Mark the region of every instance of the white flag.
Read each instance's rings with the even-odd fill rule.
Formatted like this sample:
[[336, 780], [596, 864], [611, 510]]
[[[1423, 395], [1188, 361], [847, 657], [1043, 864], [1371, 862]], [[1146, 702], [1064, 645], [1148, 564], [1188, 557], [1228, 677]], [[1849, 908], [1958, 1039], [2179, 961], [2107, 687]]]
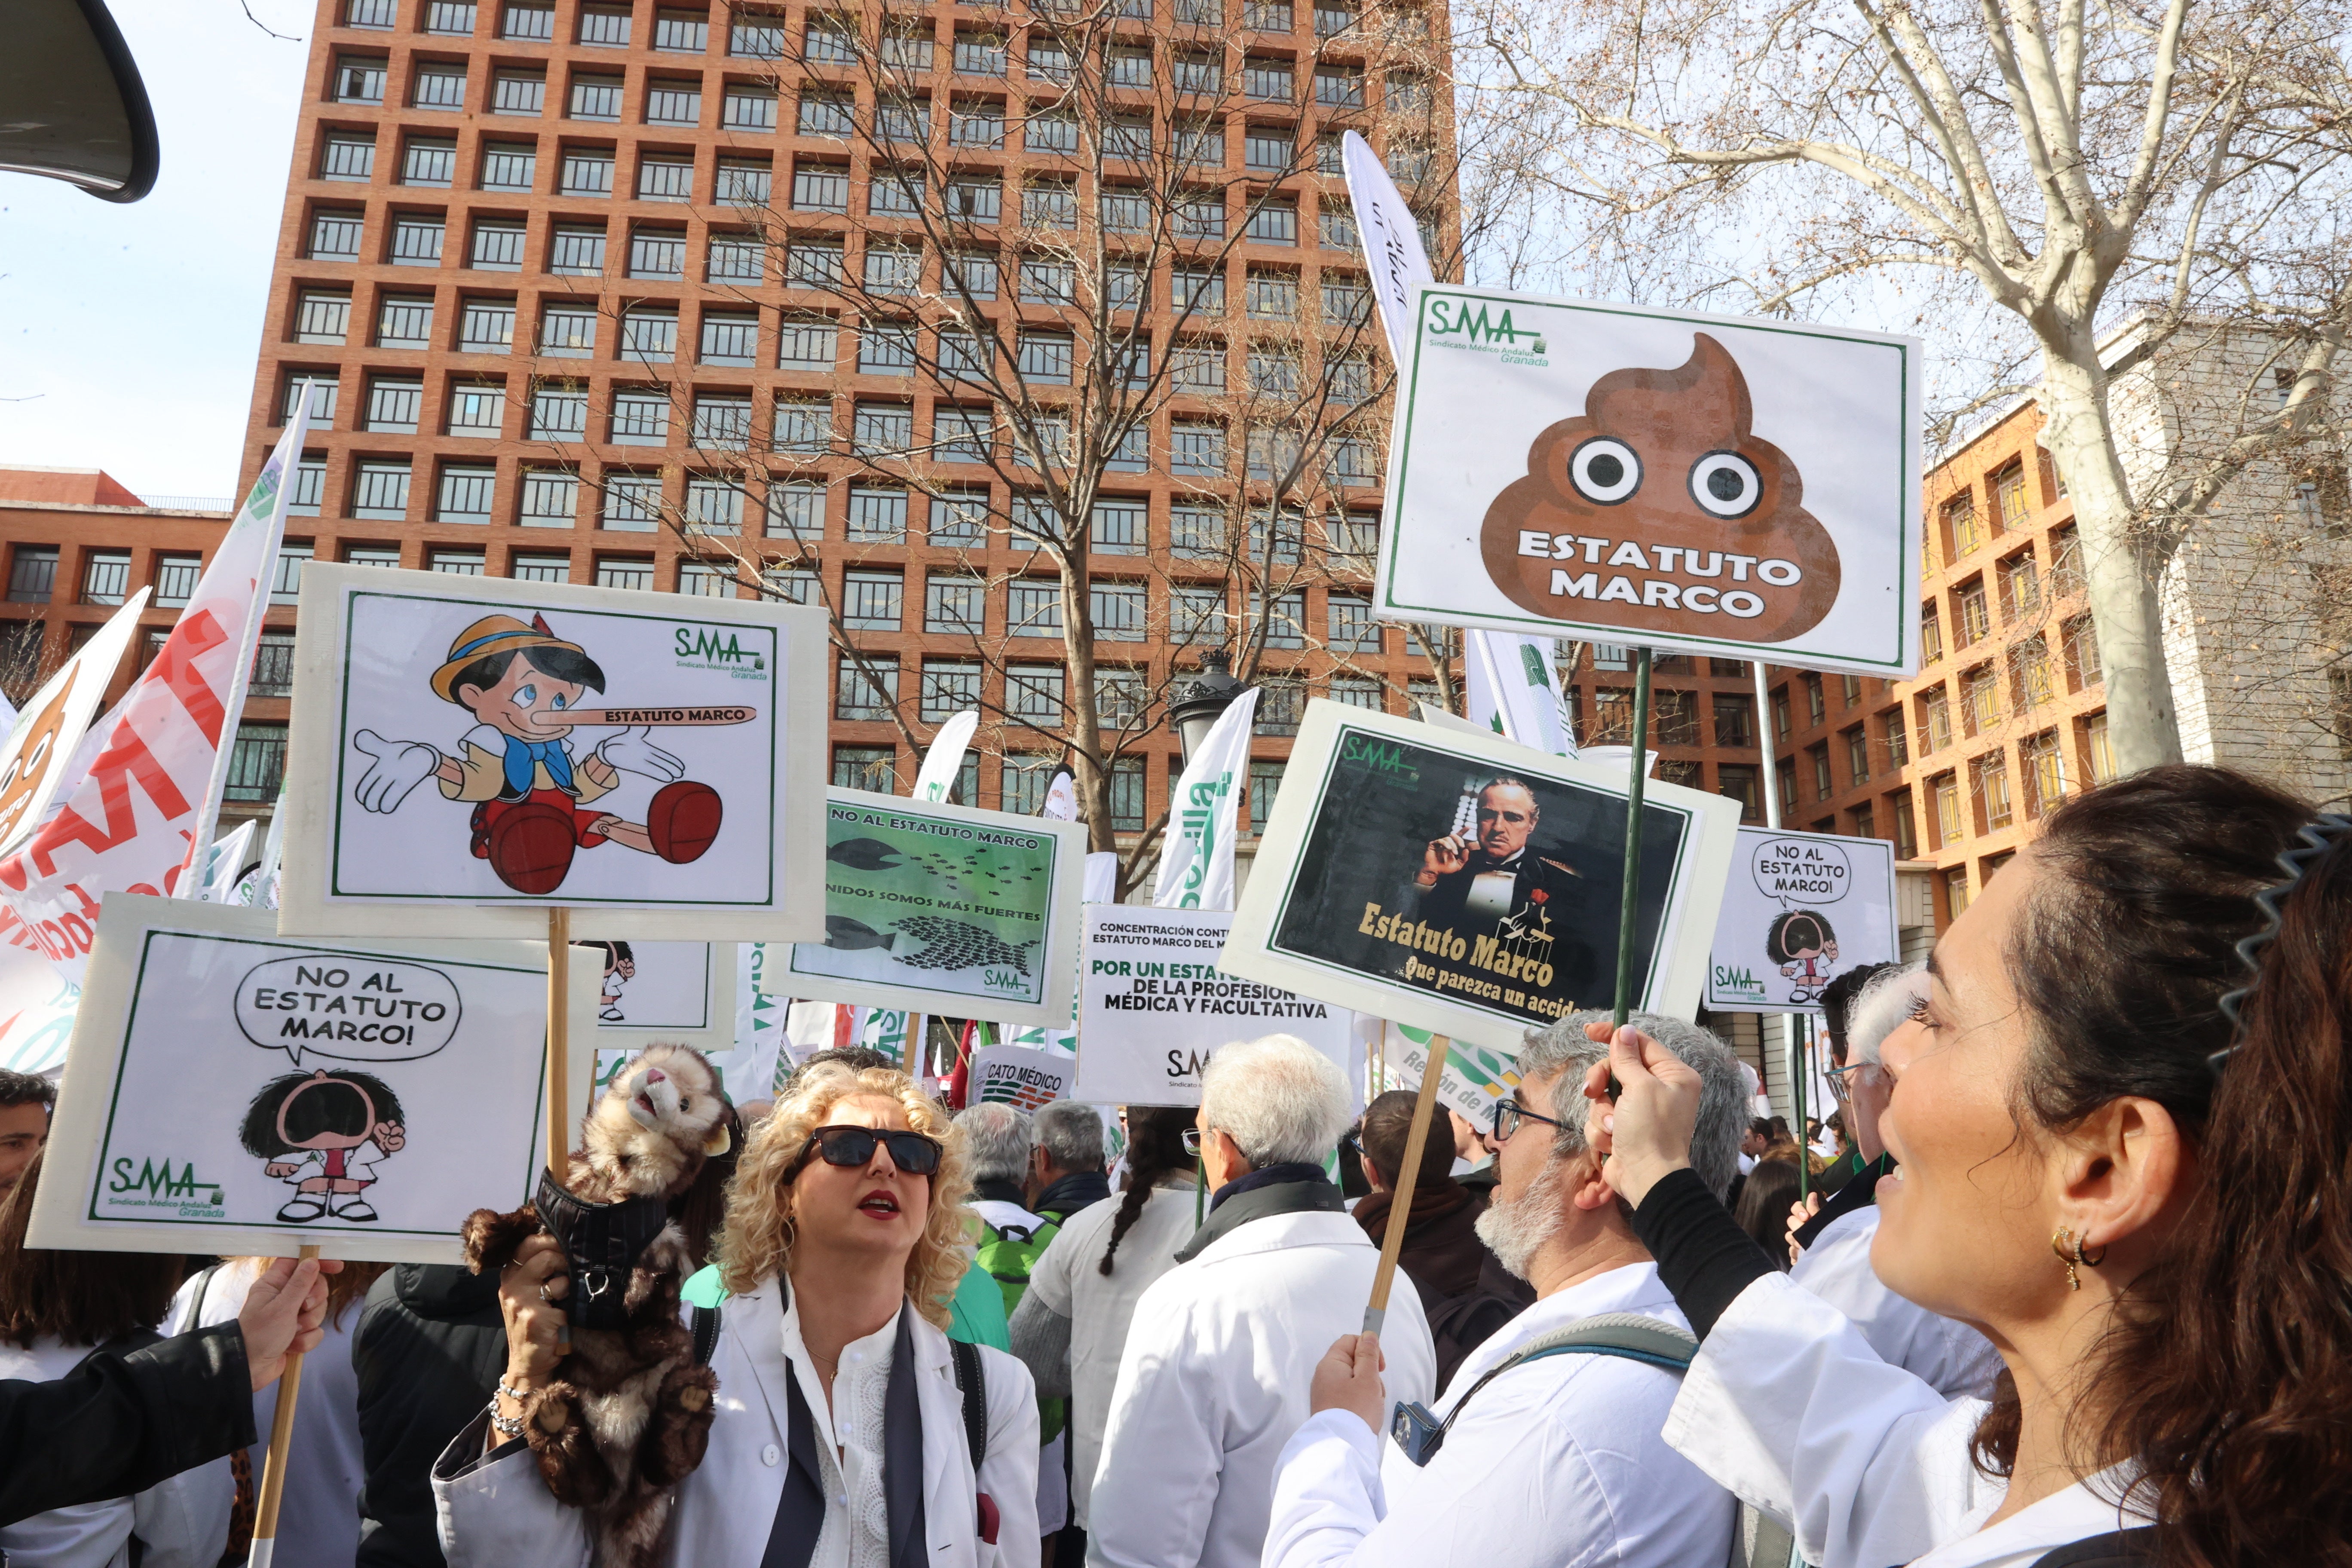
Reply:
[[1342, 162], [1346, 183], [1358, 222], [1362, 249], [1381, 321], [1401, 374], [1410, 357], [1410, 325], [1415, 287], [1435, 280], [1412, 212], [1370, 147], [1359, 133], [1349, 130], [1342, 136]]
[[1038, 815], [1050, 819], [1065, 821], [1076, 821], [1079, 815], [1073, 774], [1066, 767], [1056, 771], [1051, 781]]
[[1564, 719], [1554, 664], [1557, 646], [1553, 639], [1497, 631], [1474, 629], [1464, 634], [1468, 714], [1472, 721], [1517, 742], [1555, 754], [1574, 757], [1580, 754], [1572, 731]]
[[236, 897], [240, 872], [252, 847], [257, 823], [249, 819], [232, 831], [215, 839], [208, 851], [205, 870], [197, 898], [202, 901], [222, 904], [236, 902], [250, 903], [252, 899]]
[[38, 951], [75, 984], [82, 979], [100, 898], [115, 890], [170, 897], [180, 892], [221, 800], [235, 730], [281, 542], [284, 491], [293, 479], [308, 428], [306, 398], [226, 533], [164, 645], [99, 728], [104, 736], [84, 778], [71, 786], [64, 805], [21, 848], [0, 862], [0, 940]]
[[1232, 910], [1235, 901], [1234, 845], [1237, 805], [1235, 792], [1246, 776], [1258, 689], [1245, 689], [1219, 719], [1186, 767], [1175, 792], [1158, 873], [1154, 902], [1159, 907]]
[[911, 793], [916, 801], [945, 803], [959, 778], [970, 741], [981, 718], [978, 710], [964, 710], [950, 717], [939, 730], [926, 752]]

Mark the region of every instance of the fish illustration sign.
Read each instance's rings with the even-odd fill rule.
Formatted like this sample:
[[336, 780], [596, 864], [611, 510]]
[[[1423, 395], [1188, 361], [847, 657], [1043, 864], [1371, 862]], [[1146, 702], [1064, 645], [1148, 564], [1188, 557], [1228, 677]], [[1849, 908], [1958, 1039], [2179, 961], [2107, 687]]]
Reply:
[[1916, 672], [1920, 352], [1915, 340], [1786, 322], [1666, 312], [1433, 283], [1418, 289], [1393, 438], [1375, 613], [1399, 621], [1444, 623], [1895, 677]]
[[1002, 814], [836, 788], [826, 791], [824, 941], [794, 943], [784, 973], [769, 983], [798, 997], [986, 1018], [1009, 1025], [1067, 1028], [1071, 1015], [1087, 832], [1080, 823]]
[[290, 757], [281, 928], [289, 933], [544, 934], [544, 905], [570, 906], [582, 939], [779, 940], [814, 937], [823, 757], [823, 615], [802, 606], [314, 564], [302, 582]]

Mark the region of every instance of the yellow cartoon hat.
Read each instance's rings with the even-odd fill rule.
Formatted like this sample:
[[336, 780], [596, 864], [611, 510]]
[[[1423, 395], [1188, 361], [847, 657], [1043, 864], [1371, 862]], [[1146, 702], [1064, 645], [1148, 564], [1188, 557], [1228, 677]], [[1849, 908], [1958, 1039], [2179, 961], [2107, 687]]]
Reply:
[[580, 645], [554, 636], [542, 616], [535, 615], [529, 623], [510, 616], [494, 615], [471, 623], [452, 641], [446, 662], [431, 676], [430, 687], [444, 700], [457, 701], [452, 688], [460, 673], [483, 657], [533, 647], [557, 647], [585, 654]]

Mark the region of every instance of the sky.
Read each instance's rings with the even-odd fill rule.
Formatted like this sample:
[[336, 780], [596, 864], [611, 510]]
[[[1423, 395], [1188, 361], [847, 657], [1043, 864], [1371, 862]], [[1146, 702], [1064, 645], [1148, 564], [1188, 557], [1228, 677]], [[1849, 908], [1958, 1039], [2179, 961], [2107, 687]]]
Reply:
[[[160, 177], [151, 195], [128, 206], [100, 201], [60, 182], [0, 172], [0, 464], [102, 468], [141, 495], [228, 497], [236, 486], [308, 51], [307, 42], [279, 42], [248, 21], [237, 0], [108, 0], [143, 76], [157, 117], [162, 151]], [[253, 15], [277, 32], [306, 40], [316, 12], [308, 0], [248, 0]]]

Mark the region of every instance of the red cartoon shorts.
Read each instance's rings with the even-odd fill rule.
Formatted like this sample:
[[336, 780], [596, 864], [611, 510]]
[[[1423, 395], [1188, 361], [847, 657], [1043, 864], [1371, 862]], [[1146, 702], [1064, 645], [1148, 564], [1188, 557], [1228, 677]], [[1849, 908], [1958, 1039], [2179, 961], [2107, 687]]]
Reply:
[[605, 836], [593, 830], [593, 825], [611, 815], [607, 812], [580, 808], [572, 796], [559, 789], [535, 789], [520, 800], [497, 800], [478, 804], [471, 818], [474, 857], [487, 858], [489, 831], [500, 818], [518, 806], [530, 802], [566, 811], [572, 816], [576, 842], [582, 847], [589, 847], [606, 842]]

